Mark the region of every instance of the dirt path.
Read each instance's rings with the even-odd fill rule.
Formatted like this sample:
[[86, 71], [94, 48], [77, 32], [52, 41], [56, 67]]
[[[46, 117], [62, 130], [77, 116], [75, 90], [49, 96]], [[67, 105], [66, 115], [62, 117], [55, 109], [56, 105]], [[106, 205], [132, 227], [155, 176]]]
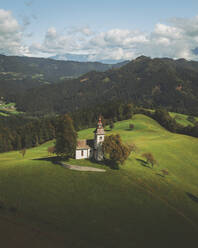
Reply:
[[62, 163], [62, 166], [65, 168], [72, 170], [80, 171], [93, 172], [106, 172], [106, 170], [102, 169], [100, 169], [92, 167], [81, 166], [66, 164], [67, 163]]

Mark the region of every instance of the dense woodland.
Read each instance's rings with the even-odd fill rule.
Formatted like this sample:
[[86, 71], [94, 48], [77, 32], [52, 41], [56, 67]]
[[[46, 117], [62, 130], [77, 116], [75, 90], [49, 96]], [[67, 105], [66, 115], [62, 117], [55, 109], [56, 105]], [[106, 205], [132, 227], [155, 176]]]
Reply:
[[39, 58], [24, 57], [14, 56], [8, 56], [0, 55], [0, 97], [4, 97], [8, 100], [12, 99], [14, 95], [24, 93], [26, 90], [39, 87], [45, 85], [53, 84], [69, 78], [75, 78], [85, 73], [92, 71], [98, 71], [102, 72], [107, 70], [111, 68], [117, 68], [121, 66], [127, 62], [125, 62], [112, 65], [95, 62], [86, 62], [64, 61], [60, 61], [51, 59]]
[[100, 105], [110, 101], [132, 102], [137, 105], [148, 108], [152, 108], [163, 107], [170, 111], [182, 113], [198, 115], [198, 62], [188, 61], [182, 59], [178, 60], [174, 60], [166, 58], [162, 59], [152, 59], [142, 56], [132, 61], [118, 69], [112, 69], [105, 72], [90, 72], [76, 79], [70, 80], [64, 80], [57, 84], [47, 85], [43, 85], [16, 95], [11, 99], [16, 102], [17, 106], [20, 111], [28, 112], [35, 115], [43, 115], [47, 113], [55, 114], [56, 113], [60, 114], [73, 111], [80, 110], [89, 106]]

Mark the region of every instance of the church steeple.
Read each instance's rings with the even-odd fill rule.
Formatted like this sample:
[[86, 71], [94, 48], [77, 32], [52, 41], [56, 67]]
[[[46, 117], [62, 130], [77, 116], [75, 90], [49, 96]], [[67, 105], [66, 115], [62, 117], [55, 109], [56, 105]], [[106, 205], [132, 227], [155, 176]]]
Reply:
[[99, 116], [99, 120], [98, 121], [96, 130], [95, 131], [94, 130], [95, 134], [101, 135], [104, 135], [105, 131], [104, 133], [104, 129], [102, 123], [101, 116]]
[[94, 142], [94, 150], [95, 148], [94, 155], [95, 159], [99, 161], [103, 160], [102, 144], [104, 140], [105, 134], [105, 133], [102, 123], [101, 116], [100, 116], [98, 121], [97, 126], [94, 132], [95, 133]]

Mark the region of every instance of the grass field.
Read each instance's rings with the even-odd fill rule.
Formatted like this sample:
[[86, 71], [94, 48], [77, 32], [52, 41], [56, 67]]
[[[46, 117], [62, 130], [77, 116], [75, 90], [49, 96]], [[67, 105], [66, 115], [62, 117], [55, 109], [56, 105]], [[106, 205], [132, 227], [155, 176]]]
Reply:
[[[176, 122], [183, 126], [189, 126], [187, 125], [193, 126], [194, 124], [187, 119], [188, 117], [187, 115], [171, 112], [170, 112], [170, 116], [174, 118], [175, 118]], [[198, 118], [196, 117], [195, 116], [195, 121], [198, 121]]]
[[[0, 153], [0, 219], [1, 241], [5, 247], [33, 247], [80, 247], [84, 248], [123, 247], [196, 247], [198, 239], [198, 139], [191, 137], [170, 133], [153, 120], [143, 115], [135, 115], [132, 120], [117, 122], [114, 129], [105, 134], [119, 133], [125, 143], [136, 145], [137, 151], [131, 154], [126, 163], [117, 170], [112, 170], [107, 167], [85, 160], [69, 160], [71, 164], [97, 167], [106, 169], [106, 173], [82, 172], [68, 170], [53, 162], [47, 153], [47, 147], [51, 146], [53, 142], [46, 143], [39, 147], [27, 150], [24, 159], [19, 152]], [[158, 163], [153, 169], [144, 163], [141, 156], [142, 152], [152, 152]], [[93, 129], [88, 129], [79, 132], [79, 138], [93, 138]], [[163, 177], [161, 169], [166, 169], [170, 175]], [[134, 130], [129, 130], [129, 123], [134, 123]]]
[[22, 113], [22, 112], [17, 111], [15, 105], [15, 103], [1, 103], [0, 106], [0, 116], [8, 116], [12, 114], [14, 114], [14, 115]]

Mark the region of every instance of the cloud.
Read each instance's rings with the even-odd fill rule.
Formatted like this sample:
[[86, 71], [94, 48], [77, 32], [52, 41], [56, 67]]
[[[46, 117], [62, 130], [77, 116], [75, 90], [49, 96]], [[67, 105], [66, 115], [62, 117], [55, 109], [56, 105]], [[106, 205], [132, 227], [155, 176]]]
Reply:
[[90, 54], [89, 59], [93, 61], [103, 59], [129, 59], [135, 56], [134, 48], [138, 43], [142, 44], [143, 43], [148, 42], [145, 34], [138, 31], [125, 30], [117, 29], [113, 29], [106, 32], [102, 32], [98, 33], [94, 32], [88, 27], [78, 28], [74, 28], [67, 30], [65, 34], [60, 34], [54, 27], [50, 27], [46, 32], [44, 40], [42, 44], [36, 43], [32, 44], [30, 48], [31, 53], [36, 53], [36, 52], [53, 55], [58, 54], [70, 53], [83, 54]]
[[165, 23], [157, 23], [152, 32], [148, 33], [137, 31], [139, 30], [119, 29], [113, 29], [102, 32], [93, 32], [89, 27], [79, 28], [74, 28], [67, 30], [65, 34], [61, 34], [56, 32], [55, 28], [50, 28], [46, 33], [43, 43], [32, 47], [33, 50], [50, 54], [79, 53], [90, 54], [90, 60], [109, 59], [132, 59], [143, 54], [152, 57], [162, 57], [181, 58], [198, 60], [198, 54], [195, 49], [198, 47], [198, 16], [190, 19], [177, 18], [173, 18]]
[[169, 20], [167, 24], [157, 23], [154, 30], [149, 36], [149, 42], [143, 47], [140, 46], [140, 50], [145, 54], [153, 57], [157, 56], [158, 57], [165, 57], [178, 58], [193, 59], [198, 60], [197, 54], [193, 52], [198, 45], [198, 16], [190, 19], [178, 18], [174, 18]]
[[198, 16], [191, 18], [173, 18], [164, 23], [156, 23], [152, 32], [148, 33], [139, 30], [121, 29], [116, 28], [101, 32], [92, 29], [88, 26], [78, 27], [72, 27], [61, 32], [54, 27], [49, 28], [40, 42], [38, 41], [28, 46], [23, 46], [23, 39], [32, 35], [25, 27], [29, 27], [31, 17], [29, 18], [24, 16], [21, 27], [10, 11], [0, 10], [0, 53], [38, 56], [42, 56], [46, 57], [58, 54], [59, 55], [63, 55], [67, 53], [89, 55], [89, 59], [93, 61], [105, 59], [113, 60], [128, 59], [132, 59], [142, 55], [153, 57], [160, 57], [181, 58], [198, 60]]
[[13, 55], [22, 55], [27, 53], [28, 48], [22, 45], [22, 33], [21, 28], [16, 19], [13, 17], [11, 12], [6, 10], [0, 9], [0, 53], [4, 54]]

